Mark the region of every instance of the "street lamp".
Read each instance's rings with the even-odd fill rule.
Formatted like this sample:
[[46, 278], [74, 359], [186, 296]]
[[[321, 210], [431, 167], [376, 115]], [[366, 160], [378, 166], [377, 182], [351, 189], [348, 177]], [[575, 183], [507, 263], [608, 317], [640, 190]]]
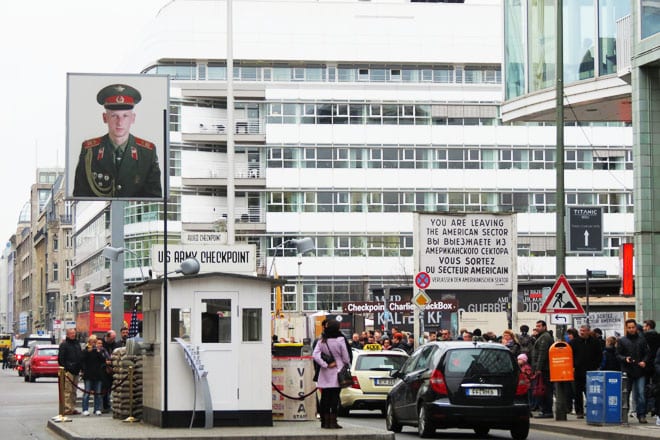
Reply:
[[177, 273], [181, 273], [184, 275], [190, 275], [197, 274], [200, 269], [200, 264], [198, 260], [194, 257], [190, 257], [181, 262], [180, 267], [172, 272]]
[[184, 275], [193, 275], [199, 273], [200, 267], [201, 267], [199, 262], [195, 257], [190, 257], [182, 261], [178, 269], [167, 272], [167, 274], [162, 275], [158, 278], [175, 273], [180, 273]]
[[[106, 246], [102, 252], [102, 256], [107, 259], [116, 262], [119, 260], [119, 256], [123, 253], [126, 252], [130, 253], [139, 258], [141, 257], [134, 251], [128, 248], [120, 247], [119, 248], [110, 246]], [[142, 279], [146, 279], [141, 264], [139, 266]]]
[[[269, 272], [269, 276], [273, 272], [277, 251], [280, 246], [283, 250], [287, 244], [294, 244], [298, 258], [298, 268], [296, 304], [297, 310], [302, 313], [303, 309], [303, 303], [302, 298], [303, 294], [302, 289], [302, 279], [301, 275], [302, 255], [315, 250], [315, 244], [312, 238], [308, 237], [298, 239], [290, 239], [284, 241], [275, 247], [275, 251]], [[281, 287], [276, 287], [276, 317], [281, 310], [282, 299], [281, 298]]]
[[[177, 273], [181, 273], [184, 275], [190, 275], [197, 274], [200, 269], [200, 262], [195, 258], [191, 257], [184, 260], [180, 265], [178, 269], [168, 272], [168, 274]], [[107, 246], [101, 251], [104, 258], [117, 262], [121, 254], [125, 252], [131, 253], [139, 258], [138, 254], [130, 249], [122, 247], [118, 248]], [[142, 278], [142, 279], [146, 279], [141, 265], [139, 266]]]

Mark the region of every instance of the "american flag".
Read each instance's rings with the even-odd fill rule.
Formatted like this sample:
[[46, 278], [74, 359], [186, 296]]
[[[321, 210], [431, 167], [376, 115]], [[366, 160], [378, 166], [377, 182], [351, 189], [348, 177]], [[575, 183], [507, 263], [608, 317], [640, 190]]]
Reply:
[[138, 328], [138, 322], [137, 309], [138, 301], [136, 301], [132, 310], [131, 318], [129, 328], [129, 332], [128, 337], [131, 338], [136, 337], [138, 334], [139, 329]]

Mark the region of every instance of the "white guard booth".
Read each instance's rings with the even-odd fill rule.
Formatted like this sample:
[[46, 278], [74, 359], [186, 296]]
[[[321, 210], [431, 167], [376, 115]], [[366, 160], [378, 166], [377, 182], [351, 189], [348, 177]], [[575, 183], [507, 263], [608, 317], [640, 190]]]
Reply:
[[[208, 428], [211, 417], [213, 426], [272, 426], [270, 301], [273, 284], [279, 282], [271, 278], [238, 274], [213, 272], [195, 275], [179, 276], [149, 280], [143, 286], [143, 339], [147, 349], [144, 360], [143, 385], [143, 422], [162, 427], [189, 427], [193, 418], [193, 426]], [[196, 366], [190, 362], [191, 356]]]

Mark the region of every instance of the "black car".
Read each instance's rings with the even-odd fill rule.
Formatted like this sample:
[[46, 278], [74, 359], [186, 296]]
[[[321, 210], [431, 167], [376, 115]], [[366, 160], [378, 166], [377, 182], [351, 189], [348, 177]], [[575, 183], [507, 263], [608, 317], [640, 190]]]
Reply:
[[389, 431], [400, 432], [404, 425], [416, 426], [420, 437], [430, 437], [437, 429], [460, 428], [473, 429], [477, 435], [484, 436], [492, 429], [509, 429], [514, 440], [527, 439], [530, 423], [529, 409], [527, 399], [528, 381], [521, 377], [517, 361], [509, 350], [503, 345], [489, 342], [432, 342], [420, 347], [406, 362], [400, 370], [391, 372], [392, 376], [399, 379], [387, 396], [386, 426]]

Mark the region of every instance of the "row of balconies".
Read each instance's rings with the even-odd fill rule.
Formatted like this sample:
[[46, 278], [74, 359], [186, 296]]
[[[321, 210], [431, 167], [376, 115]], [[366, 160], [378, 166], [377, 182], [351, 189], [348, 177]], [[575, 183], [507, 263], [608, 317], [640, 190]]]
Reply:
[[[181, 130], [182, 140], [190, 142], [226, 142], [228, 122], [227, 119], [212, 117], [197, 117], [184, 119], [185, 123], [182, 123]], [[236, 142], [265, 142], [265, 123], [262, 119], [236, 119], [234, 122], [234, 133]]]
[[[198, 121], [198, 130], [191, 131], [194, 133], [202, 133], [223, 134], [227, 133], [228, 119], [206, 118], [200, 118]], [[264, 122], [258, 119], [239, 119], [234, 121], [235, 123], [235, 127], [234, 134], [264, 134]]]
[[[225, 185], [230, 172], [226, 153], [212, 152], [195, 152], [183, 151], [181, 158], [182, 163], [181, 176], [183, 185], [188, 186], [216, 186]], [[265, 175], [266, 171], [265, 164], [260, 162], [256, 159], [249, 158], [247, 154], [241, 153], [236, 153], [233, 162], [233, 174], [235, 179], [241, 179], [243, 180], [235, 183], [239, 186], [256, 187], [265, 187]]]

